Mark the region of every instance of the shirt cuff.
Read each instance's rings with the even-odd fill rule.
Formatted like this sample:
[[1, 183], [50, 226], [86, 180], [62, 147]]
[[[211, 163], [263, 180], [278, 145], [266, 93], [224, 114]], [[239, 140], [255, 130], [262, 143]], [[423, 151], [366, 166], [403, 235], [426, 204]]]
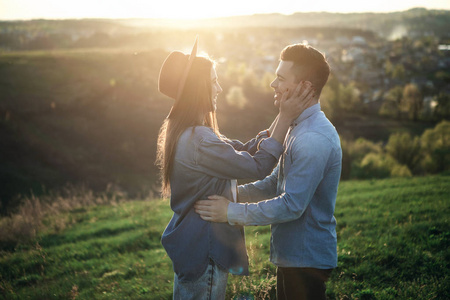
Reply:
[[250, 199], [250, 195], [246, 189], [241, 185], [239, 186], [238, 187], [238, 202], [243, 203], [247, 202], [251, 202]]
[[231, 225], [244, 225], [245, 221], [244, 223], [245, 218], [244, 214], [246, 207], [247, 204], [239, 203], [229, 203], [228, 206], [227, 215], [228, 223]]
[[268, 129], [266, 130], [264, 130], [258, 133], [258, 135], [256, 137], [257, 141], [258, 140], [270, 137], [270, 133]]
[[273, 138], [271, 137], [270, 137], [261, 141], [259, 148], [259, 149], [263, 149], [278, 159], [282, 153], [283, 152], [283, 148], [282, 144], [281, 144]]

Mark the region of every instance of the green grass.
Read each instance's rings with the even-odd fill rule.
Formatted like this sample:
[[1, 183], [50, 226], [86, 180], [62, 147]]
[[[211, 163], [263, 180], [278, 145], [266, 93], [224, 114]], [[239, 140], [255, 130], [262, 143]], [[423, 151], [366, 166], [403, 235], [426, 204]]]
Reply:
[[[171, 216], [168, 200], [134, 200], [112, 205], [94, 206], [78, 209], [73, 212], [46, 218], [47, 230], [39, 234], [38, 238], [26, 244], [21, 244], [13, 251], [0, 251], [0, 298], [9, 299], [171, 299], [173, 274], [170, 261], [160, 243], [160, 237]], [[450, 175], [437, 176], [363, 181], [347, 181], [340, 184], [336, 209], [339, 263], [327, 285], [327, 295], [331, 299], [450, 299], [450, 223]], [[275, 299], [275, 268], [269, 261], [269, 249], [270, 227], [247, 227], [247, 243], [251, 266], [251, 277], [229, 276], [227, 298]], [[50, 225], [62, 218], [67, 225], [64, 230], [58, 230]]]

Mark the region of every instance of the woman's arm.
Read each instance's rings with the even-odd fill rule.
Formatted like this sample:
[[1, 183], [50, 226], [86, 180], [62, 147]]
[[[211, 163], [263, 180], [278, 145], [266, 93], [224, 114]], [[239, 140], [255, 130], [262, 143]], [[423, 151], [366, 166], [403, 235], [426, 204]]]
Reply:
[[[300, 115], [303, 111], [314, 103], [314, 95], [312, 87], [311, 87], [308, 82], [298, 84], [295, 91], [294, 91], [289, 99], [287, 99], [289, 92], [286, 92], [283, 96], [281, 102], [284, 106], [278, 105], [280, 108], [279, 114], [275, 118], [268, 130], [261, 131], [257, 136], [244, 144], [238, 140], [231, 140], [225, 137], [222, 139], [232, 146], [235, 150], [242, 151], [246, 151], [253, 155], [255, 154], [258, 149], [257, 148], [262, 139], [270, 137], [275, 133], [275, 135], [284, 133], [283, 141], [289, 126], [292, 121]], [[280, 118], [281, 120], [280, 124], [276, 127]]]
[[229, 144], [220, 139], [211, 131], [203, 137], [196, 151], [196, 164], [200, 171], [215, 177], [231, 179], [250, 178], [262, 179], [272, 171], [280, 156], [283, 151], [282, 145], [288, 129], [293, 120], [310, 105], [312, 90], [300, 84], [288, 99], [288, 93], [283, 94], [280, 105], [280, 114], [271, 137], [261, 141], [257, 152], [253, 155], [244, 151], [237, 151]]

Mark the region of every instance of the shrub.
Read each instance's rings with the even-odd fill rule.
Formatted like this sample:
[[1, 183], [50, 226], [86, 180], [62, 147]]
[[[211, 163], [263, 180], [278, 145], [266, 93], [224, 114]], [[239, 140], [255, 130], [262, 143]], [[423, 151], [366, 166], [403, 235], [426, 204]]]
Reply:
[[390, 173], [391, 177], [412, 177], [412, 174], [409, 168], [405, 165], [400, 165], [398, 164], [393, 166]]
[[375, 143], [371, 141], [367, 140], [363, 138], [358, 138], [353, 144], [351, 148], [350, 149], [350, 156], [355, 160], [360, 160], [364, 158], [368, 153], [372, 153], [379, 154], [383, 152], [383, 149], [381, 143]]
[[350, 141], [341, 139], [341, 144], [343, 157], [342, 166], [342, 179], [359, 178], [359, 173], [357, 169], [360, 164], [362, 159], [369, 153], [380, 154], [383, 150], [381, 143], [375, 143], [370, 141], [363, 138], [359, 138], [355, 141]]
[[[74, 210], [82, 207], [105, 204], [115, 204], [123, 200], [125, 195], [119, 191], [113, 186], [109, 185], [106, 191], [97, 195], [90, 190], [68, 186], [63, 190], [56, 192], [51, 192], [47, 195], [26, 197], [21, 200], [21, 204], [15, 212], [8, 216], [0, 219], [0, 241], [1, 245], [0, 250], [5, 250], [12, 249], [19, 243], [25, 243], [35, 238], [37, 233], [45, 228], [50, 227], [57, 231], [64, 229], [68, 221], [63, 217], [57, 218], [60, 213]], [[43, 219], [47, 216], [53, 216], [52, 224], [44, 224]]]
[[366, 300], [376, 299], [374, 292], [370, 289], [365, 289], [361, 291], [358, 291], [355, 296], [357, 298], [355, 299]]
[[412, 173], [406, 165], [401, 165], [392, 157], [383, 153], [368, 153], [362, 160], [360, 163], [355, 166], [353, 175], [358, 178], [362, 178], [366, 179], [375, 178], [400, 177], [411, 177]]
[[420, 137], [413, 137], [408, 133], [395, 133], [390, 135], [387, 145], [385, 146], [386, 152], [400, 163], [400, 164], [405, 165], [411, 170], [415, 170], [420, 161], [421, 157], [421, 152]]
[[434, 129], [427, 129], [422, 135], [420, 140], [423, 151], [425, 158], [422, 162], [422, 167], [428, 172], [432, 173], [445, 171], [450, 169], [450, 121], [444, 120], [437, 125]]
[[362, 138], [352, 141], [341, 139], [341, 144], [343, 157], [342, 166], [342, 179], [358, 178], [362, 179], [373, 178], [400, 177], [410, 177], [414, 174], [425, 173], [438, 173], [450, 170], [450, 121], [443, 120], [435, 128], [426, 130], [421, 137], [414, 137], [407, 133], [395, 133], [391, 134], [385, 147], [380, 143], [376, 143]]
[[355, 166], [353, 174], [358, 178], [362, 178], [366, 179], [373, 178], [384, 178], [389, 177], [390, 173], [390, 164], [393, 160], [388, 158], [390, 158], [383, 154], [372, 153], [368, 153], [362, 160], [360, 163]]

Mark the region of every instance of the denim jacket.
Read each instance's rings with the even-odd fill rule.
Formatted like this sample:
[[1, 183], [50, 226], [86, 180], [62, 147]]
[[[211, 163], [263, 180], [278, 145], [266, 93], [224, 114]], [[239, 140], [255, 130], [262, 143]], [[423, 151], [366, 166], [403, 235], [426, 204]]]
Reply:
[[239, 202], [253, 202], [262, 201], [257, 203], [230, 203], [228, 207], [228, 220], [231, 225], [265, 225], [272, 224], [271, 249], [271, 262], [280, 267], [308, 267], [322, 269], [329, 269], [337, 266], [337, 251], [336, 222], [334, 215], [335, 205], [341, 171], [342, 154], [339, 137], [334, 127], [328, 120], [320, 108], [320, 104], [316, 104], [303, 112], [295, 121], [285, 143], [285, 151], [277, 167], [271, 175], [262, 180], [239, 187]]
[[202, 126], [188, 128], [179, 138], [175, 155], [172, 174], [170, 179], [171, 191], [170, 205], [174, 213], [162, 236], [162, 243], [173, 263], [173, 267], [180, 281], [192, 281], [198, 278], [205, 270], [210, 259], [232, 274], [248, 275], [248, 259], [245, 244], [243, 226], [232, 226], [227, 223], [213, 223], [202, 220], [194, 209], [194, 203], [200, 199], [204, 199], [213, 194], [222, 195], [232, 200], [232, 181], [236, 179], [249, 178], [262, 179], [272, 171], [283, 151], [282, 145], [272, 138], [265, 138], [261, 135], [245, 144], [219, 137], [210, 128]]

